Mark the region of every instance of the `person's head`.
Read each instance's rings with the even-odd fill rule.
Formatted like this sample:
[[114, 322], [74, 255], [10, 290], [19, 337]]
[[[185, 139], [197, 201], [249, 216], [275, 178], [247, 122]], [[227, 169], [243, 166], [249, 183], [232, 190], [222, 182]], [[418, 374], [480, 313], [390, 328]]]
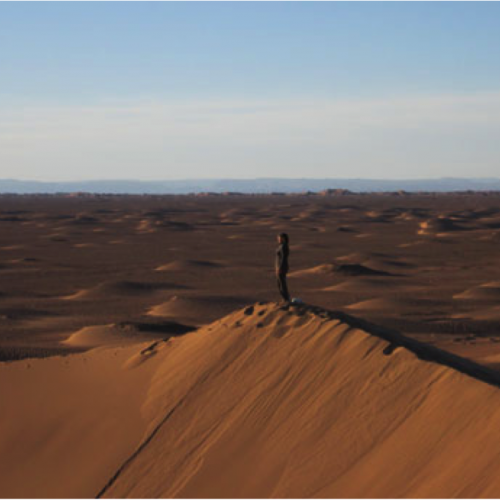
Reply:
[[281, 244], [286, 244], [287, 246], [289, 241], [288, 234], [286, 233], [280, 233], [277, 238], [278, 238], [278, 242]]

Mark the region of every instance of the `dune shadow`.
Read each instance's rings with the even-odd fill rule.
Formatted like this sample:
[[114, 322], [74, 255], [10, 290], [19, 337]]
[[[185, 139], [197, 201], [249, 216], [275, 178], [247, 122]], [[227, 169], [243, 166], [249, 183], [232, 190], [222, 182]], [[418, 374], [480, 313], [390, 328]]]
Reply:
[[147, 333], [163, 334], [171, 336], [180, 336], [195, 330], [197, 329], [197, 327], [180, 323], [173, 321], [149, 321], [146, 319], [142, 319], [138, 321], [127, 321], [119, 323], [119, 327], [131, 327], [138, 331], [138, 332]]
[[413, 353], [421, 360], [446, 366], [464, 374], [486, 383], [500, 388], [500, 372], [429, 344], [421, 342], [415, 339], [406, 336], [395, 330], [379, 326], [363, 319], [351, 316], [341, 311], [332, 311], [316, 306], [305, 304], [283, 306], [282, 309], [301, 314], [305, 312], [311, 312], [321, 317], [338, 320], [353, 328], [358, 329], [387, 341], [389, 345], [384, 350], [386, 355], [392, 354], [397, 348], [403, 348]]

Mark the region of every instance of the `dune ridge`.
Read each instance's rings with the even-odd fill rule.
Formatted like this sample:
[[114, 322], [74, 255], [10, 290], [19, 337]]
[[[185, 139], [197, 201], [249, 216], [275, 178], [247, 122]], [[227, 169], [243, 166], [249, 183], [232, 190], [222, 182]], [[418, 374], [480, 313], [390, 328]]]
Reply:
[[[460, 357], [350, 315], [311, 306], [280, 306], [274, 303], [257, 303], [234, 312], [185, 336], [134, 346], [100, 348], [81, 354], [0, 365], [0, 396], [3, 400], [21, 389], [27, 398], [13, 398], [0, 419], [6, 434], [0, 434], [0, 459], [10, 458], [9, 466], [0, 470], [1, 496], [100, 497], [445, 497], [497, 497], [500, 492], [498, 441], [500, 437], [500, 373]], [[37, 381], [43, 377], [50, 382], [41, 394]], [[18, 451], [13, 459], [11, 451], [14, 441]], [[51, 410], [38, 412], [37, 404]], [[19, 480], [36, 475], [30, 482]]]
[[[498, 461], [494, 438], [500, 437], [495, 421], [500, 415], [500, 374], [465, 359], [347, 315], [309, 307], [287, 310], [273, 305], [261, 304], [245, 308], [191, 335], [169, 349], [154, 378], [143, 410], [151, 417], [150, 434], [103, 488], [100, 497], [259, 497], [496, 496], [500, 490], [500, 482], [495, 472]], [[481, 416], [473, 412], [478, 404], [486, 410]], [[182, 369], [189, 361], [191, 370]]]

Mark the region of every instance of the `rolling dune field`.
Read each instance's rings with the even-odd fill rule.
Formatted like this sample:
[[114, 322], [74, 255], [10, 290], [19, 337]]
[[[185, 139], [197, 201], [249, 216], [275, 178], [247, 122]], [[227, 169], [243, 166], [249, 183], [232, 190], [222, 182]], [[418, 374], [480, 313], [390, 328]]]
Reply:
[[[500, 391], [500, 193], [424, 194], [391, 193], [366, 195], [74, 196], [0, 196], [0, 497], [500, 497], [498, 470]], [[280, 306], [274, 273], [275, 236], [282, 231], [290, 234], [290, 292], [304, 304]]]

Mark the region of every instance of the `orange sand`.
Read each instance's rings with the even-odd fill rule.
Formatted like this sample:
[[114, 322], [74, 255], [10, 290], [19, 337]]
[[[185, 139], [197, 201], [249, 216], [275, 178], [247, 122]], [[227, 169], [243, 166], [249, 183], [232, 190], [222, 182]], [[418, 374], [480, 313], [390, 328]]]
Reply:
[[244, 308], [182, 337], [145, 345], [99, 348], [73, 356], [21, 361], [0, 366], [0, 396], [2, 403], [0, 445], [0, 496], [65, 496], [152, 497], [499, 497], [500, 394], [494, 372], [401, 335], [343, 315], [306, 307], [285, 310], [270, 303]]

